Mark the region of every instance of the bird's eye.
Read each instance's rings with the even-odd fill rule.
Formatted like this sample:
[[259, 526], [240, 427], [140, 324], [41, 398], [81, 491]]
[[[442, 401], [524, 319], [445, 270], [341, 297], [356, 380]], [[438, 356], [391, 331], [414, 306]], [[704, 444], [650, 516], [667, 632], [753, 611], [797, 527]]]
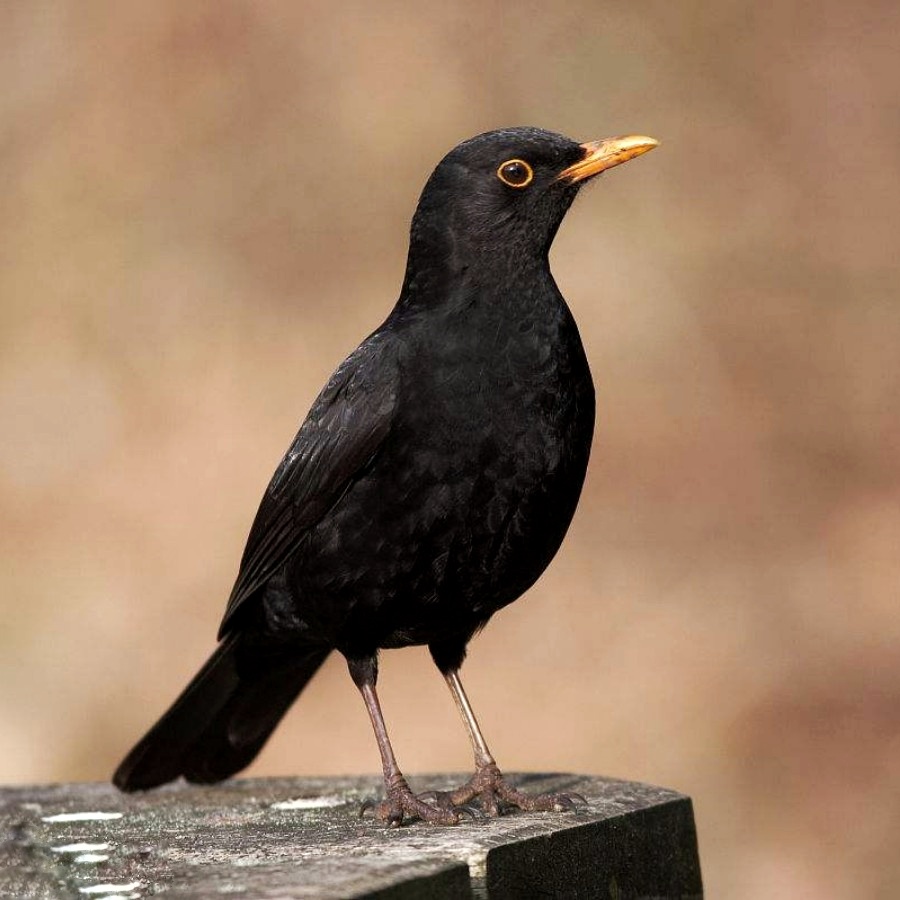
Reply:
[[523, 188], [530, 184], [534, 176], [531, 166], [523, 160], [519, 159], [513, 159], [505, 162], [498, 168], [497, 173], [498, 178], [507, 185], [514, 188]]

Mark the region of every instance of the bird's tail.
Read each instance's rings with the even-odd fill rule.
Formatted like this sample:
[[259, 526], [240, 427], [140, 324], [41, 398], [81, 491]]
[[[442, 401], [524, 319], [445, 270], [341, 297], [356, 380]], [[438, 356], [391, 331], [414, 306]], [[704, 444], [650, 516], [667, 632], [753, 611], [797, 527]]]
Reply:
[[248, 765], [258, 753], [284, 714], [327, 657], [330, 649], [318, 647], [296, 650], [288, 655], [283, 651], [266, 656], [264, 665], [248, 666], [242, 658], [241, 635], [234, 633], [226, 637], [176, 701], [120, 764], [113, 777], [114, 784], [123, 791], [144, 790], [158, 786], [181, 776], [195, 783], [212, 783], [225, 779]]

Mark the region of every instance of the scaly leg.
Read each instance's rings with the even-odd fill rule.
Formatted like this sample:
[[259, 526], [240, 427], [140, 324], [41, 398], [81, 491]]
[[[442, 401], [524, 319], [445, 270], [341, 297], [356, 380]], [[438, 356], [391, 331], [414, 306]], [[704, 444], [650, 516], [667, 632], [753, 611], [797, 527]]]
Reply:
[[475, 759], [476, 771], [468, 782], [452, 792], [435, 792], [423, 795], [443, 809], [464, 807], [477, 797], [484, 812], [492, 816], [499, 816], [503, 811], [501, 805], [516, 807], [526, 811], [542, 811], [546, 810], [565, 811], [574, 809], [577, 802], [586, 804], [587, 800], [578, 793], [549, 793], [530, 795], [517, 790], [506, 782], [490, 752], [459, 678], [458, 669], [450, 669], [444, 676], [462, 718], [468, 731]]
[[397, 827], [402, 824], [405, 817], [420, 819], [431, 824], [450, 825], [459, 823], [459, 812], [452, 808], [440, 808], [430, 805], [417, 797], [411, 790], [397, 763], [387, 732], [375, 687], [377, 679], [377, 662], [374, 656], [361, 659], [348, 659], [348, 665], [351, 675], [363, 698], [373, 727], [382, 762], [386, 799], [379, 804], [367, 803], [363, 805], [360, 814], [371, 808], [378, 819], [391, 827]]

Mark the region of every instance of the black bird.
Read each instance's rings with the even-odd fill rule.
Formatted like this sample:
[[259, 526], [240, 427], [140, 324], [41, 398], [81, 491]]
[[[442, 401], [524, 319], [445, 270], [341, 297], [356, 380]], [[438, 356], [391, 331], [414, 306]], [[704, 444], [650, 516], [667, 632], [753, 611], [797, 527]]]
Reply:
[[[342, 652], [365, 703], [380, 750], [387, 798], [373, 808], [380, 820], [395, 826], [408, 817], [450, 825], [474, 798], [494, 816], [506, 805], [532, 810], [570, 808], [571, 796], [549, 794], [530, 797], [506, 784], [483, 738], [458, 676], [469, 641], [495, 612], [515, 600], [536, 581], [557, 551], [573, 516], [586, 472], [594, 423], [594, 387], [576, 324], [550, 272], [547, 253], [565, 214], [585, 181], [656, 146], [652, 137], [630, 136], [582, 144], [536, 128], [512, 128], [485, 133], [459, 144], [437, 166], [424, 188], [412, 222], [407, 266], [399, 299], [386, 321], [339, 366], [315, 402], [265, 492], [250, 533], [212, 656], [173, 705], [123, 761], [113, 783], [125, 791], [148, 789], [179, 777], [212, 784], [250, 764], [288, 708], [333, 649]], [[375, 691], [379, 649], [426, 644], [454, 697], [471, 739], [477, 771], [465, 785], [449, 794], [413, 795], [394, 757]]]

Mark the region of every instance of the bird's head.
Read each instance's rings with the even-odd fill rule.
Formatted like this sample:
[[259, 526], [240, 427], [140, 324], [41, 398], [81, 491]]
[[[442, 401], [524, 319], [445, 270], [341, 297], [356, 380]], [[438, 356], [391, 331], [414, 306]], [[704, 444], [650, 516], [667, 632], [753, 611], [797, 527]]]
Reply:
[[492, 131], [476, 136], [456, 146], [440, 162], [425, 185], [412, 223], [408, 278], [417, 271], [439, 267], [452, 274], [489, 260], [492, 271], [524, 265], [530, 260], [543, 262], [563, 217], [583, 184], [602, 172], [656, 147], [656, 140], [643, 136], [627, 136], [581, 144], [561, 135], [536, 128], [519, 127]]

